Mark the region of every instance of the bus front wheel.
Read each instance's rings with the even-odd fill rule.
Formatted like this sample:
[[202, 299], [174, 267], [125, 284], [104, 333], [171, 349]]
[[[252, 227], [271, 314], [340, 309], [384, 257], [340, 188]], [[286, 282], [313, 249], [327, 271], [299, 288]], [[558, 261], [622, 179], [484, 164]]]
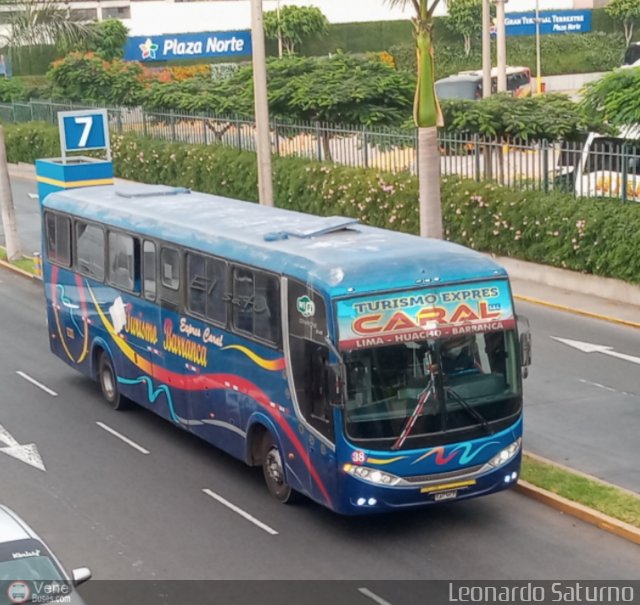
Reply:
[[99, 382], [103, 396], [109, 404], [115, 410], [122, 410], [125, 406], [125, 402], [119, 391], [117, 383], [117, 377], [110, 359], [108, 355], [104, 352], [100, 355], [98, 376]]
[[290, 503], [294, 501], [296, 494], [292, 488], [286, 484], [285, 479], [284, 466], [281, 453], [272, 436], [268, 434], [264, 438], [262, 454], [262, 465], [265, 481], [270, 493], [279, 501], [284, 504]]

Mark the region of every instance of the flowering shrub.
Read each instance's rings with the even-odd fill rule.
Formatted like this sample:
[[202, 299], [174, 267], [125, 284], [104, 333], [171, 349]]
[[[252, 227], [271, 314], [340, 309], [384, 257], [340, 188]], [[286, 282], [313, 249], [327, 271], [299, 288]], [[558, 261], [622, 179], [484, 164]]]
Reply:
[[[510, 190], [490, 184], [445, 177], [442, 181], [442, 206], [446, 238], [478, 250], [579, 271], [640, 283], [640, 204], [631, 202], [625, 204], [615, 199], [575, 199], [568, 194]], [[287, 157], [273, 157], [273, 182], [277, 206], [314, 214], [351, 216], [372, 225], [413, 233], [418, 233], [418, 183], [415, 177], [407, 173], [393, 174]], [[189, 187], [195, 190], [252, 201], [257, 201], [257, 174], [255, 154], [215, 145], [192, 145], [152, 140], [129, 135], [111, 137], [116, 174], [123, 178], [145, 182]], [[9, 162], [33, 162], [35, 158], [59, 156], [57, 129], [47, 125], [32, 123], [6, 126], [6, 139]]]

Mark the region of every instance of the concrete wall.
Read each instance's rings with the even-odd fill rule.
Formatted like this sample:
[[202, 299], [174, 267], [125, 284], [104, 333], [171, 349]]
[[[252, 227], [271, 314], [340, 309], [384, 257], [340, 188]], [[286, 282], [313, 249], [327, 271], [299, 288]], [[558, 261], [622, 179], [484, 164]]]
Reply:
[[551, 76], [543, 76], [542, 80], [546, 83], [546, 92], [573, 91], [578, 91], [587, 83], [600, 79], [600, 78], [610, 72], [593, 72], [595, 73], [575, 74], [570, 74]]

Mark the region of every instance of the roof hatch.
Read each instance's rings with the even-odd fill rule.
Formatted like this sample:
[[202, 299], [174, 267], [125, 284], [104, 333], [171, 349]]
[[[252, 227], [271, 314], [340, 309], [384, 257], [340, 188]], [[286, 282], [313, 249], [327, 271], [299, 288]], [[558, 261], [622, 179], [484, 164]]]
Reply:
[[277, 232], [270, 232], [264, 235], [264, 241], [270, 241], [283, 240], [292, 237], [304, 239], [321, 236], [326, 234], [343, 230], [352, 225], [359, 223], [358, 219], [335, 216], [314, 220], [314, 225], [307, 228], [302, 227], [287, 229]]
[[126, 198], [142, 198], [160, 196], [165, 196], [183, 194], [190, 194], [191, 190], [186, 188], [178, 187], [173, 187], [161, 185], [132, 184], [116, 189], [116, 195]]

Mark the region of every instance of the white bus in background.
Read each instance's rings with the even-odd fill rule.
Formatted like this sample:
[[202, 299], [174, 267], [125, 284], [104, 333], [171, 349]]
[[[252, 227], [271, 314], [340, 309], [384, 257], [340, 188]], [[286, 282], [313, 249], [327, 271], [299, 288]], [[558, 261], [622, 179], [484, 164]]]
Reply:
[[612, 136], [590, 133], [580, 154], [573, 173], [573, 182], [575, 194], [581, 197], [616, 197], [635, 202], [640, 202], [640, 127], [635, 126], [621, 129], [617, 136]]

